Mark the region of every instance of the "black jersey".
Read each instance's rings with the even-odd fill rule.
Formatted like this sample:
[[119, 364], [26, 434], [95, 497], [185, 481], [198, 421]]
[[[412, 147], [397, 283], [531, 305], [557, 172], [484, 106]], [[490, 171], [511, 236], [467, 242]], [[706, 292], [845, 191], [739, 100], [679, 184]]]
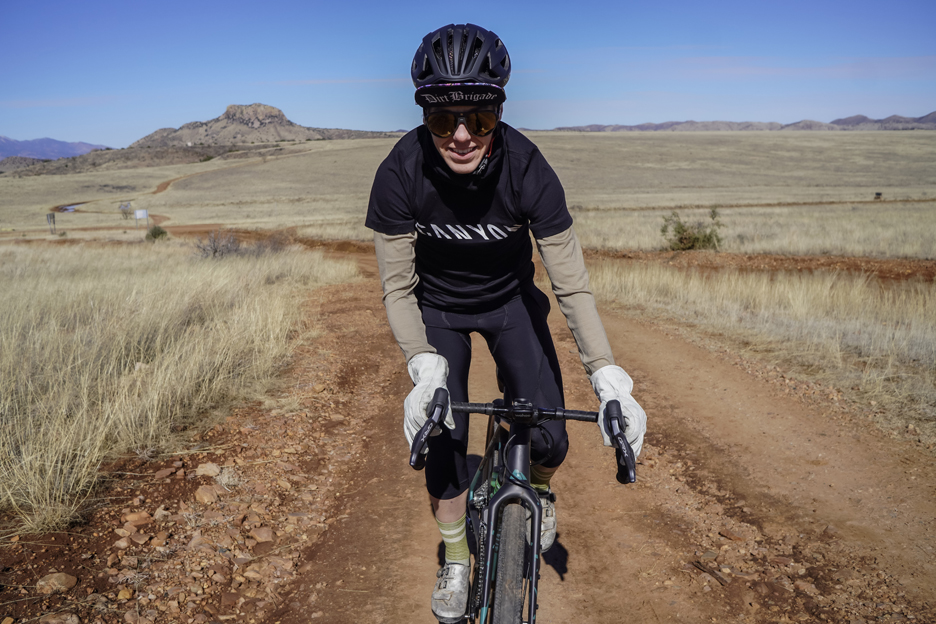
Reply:
[[501, 121], [495, 132], [490, 156], [482, 171], [465, 175], [453, 173], [439, 154], [427, 129], [421, 126], [410, 132], [399, 141], [378, 169], [372, 188], [365, 225], [378, 232], [390, 235], [416, 232], [416, 272], [419, 279], [416, 295], [421, 304], [455, 312], [480, 312], [502, 306], [532, 282], [534, 272], [530, 231], [537, 238], [544, 238], [567, 230], [572, 224], [561, 183], [536, 146], [519, 132]]

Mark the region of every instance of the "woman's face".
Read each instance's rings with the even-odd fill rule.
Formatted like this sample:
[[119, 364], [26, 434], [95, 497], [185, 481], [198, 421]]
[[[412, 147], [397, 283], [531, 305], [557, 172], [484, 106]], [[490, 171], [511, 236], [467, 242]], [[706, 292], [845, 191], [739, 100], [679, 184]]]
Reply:
[[[494, 131], [484, 136], [478, 136], [469, 132], [464, 123], [460, 123], [452, 136], [444, 138], [432, 135], [433, 141], [435, 146], [450, 169], [457, 174], [469, 174], [474, 172], [489, 149], [494, 135]], [[429, 112], [443, 111], [447, 112], [460, 113], [479, 110], [475, 107], [444, 107], [446, 108], [433, 109]]]

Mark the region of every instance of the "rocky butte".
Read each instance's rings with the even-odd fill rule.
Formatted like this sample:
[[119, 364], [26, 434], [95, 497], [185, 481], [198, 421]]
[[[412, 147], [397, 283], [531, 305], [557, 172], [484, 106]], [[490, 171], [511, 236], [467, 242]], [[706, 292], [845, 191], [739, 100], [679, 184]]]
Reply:
[[264, 104], [256, 103], [249, 105], [230, 105], [222, 115], [211, 120], [190, 122], [177, 129], [169, 128], [160, 129], [133, 143], [130, 147], [162, 147], [254, 144], [284, 141], [305, 141], [331, 139], [364, 138], [375, 138], [392, 136], [388, 133], [337, 129], [330, 129], [306, 127], [290, 121], [280, 109]]

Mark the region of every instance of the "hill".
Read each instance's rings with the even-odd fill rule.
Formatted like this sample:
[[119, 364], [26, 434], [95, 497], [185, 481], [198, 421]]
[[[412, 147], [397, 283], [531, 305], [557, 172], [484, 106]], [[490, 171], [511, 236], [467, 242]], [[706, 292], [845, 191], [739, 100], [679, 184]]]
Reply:
[[22, 169], [28, 167], [44, 162], [43, 159], [19, 156], [10, 156], [0, 160], [0, 173]]
[[82, 155], [96, 149], [105, 149], [107, 146], [90, 144], [82, 142], [65, 142], [47, 138], [20, 141], [0, 136], [0, 159], [16, 156], [38, 159], [54, 159]]
[[301, 126], [289, 120], [281, 110], [272, 106], [257, 103], [249, 105], [230, 105], [222, 116], [204, 122], [198, 121], [188, 123], [177, 129], [169, 128], [160, 129], [133, 143], [130, 148], [149, 147], [160, 147], [236, 145], [285, 141], [301, 141], [358, 138], [372, 138], [393, 136], [387, 133], [338, 129], [313, 128]]
[[228, 106], [224, 114], [207, 122], [190, 122], [177, 129], [165, 128], [156, 131], [135, 142], [128, 148], [115, 150], [107, 149], [50, 161], [19, 162], [18, 166], [0, 167], [0, 173], [12, 177], [23, 177], [41, 175], [59, 175], [108, 170], [115, 170], [195, 163], [215, 159], [239, 159], [258, 154], [273, 156], [294, 151], [307, 141], [345, 139], [394, 137], [399, 135], [390, 133], [336, 129], [309, 128], [291, 122], [282, 111], [274, 107], [261, 104]]
[[681, 122], [647, 123], [636, 125], [602, 125], [598, 124], [556, 128], [557, 131], [600, 132], [668, 131], [672, 132], [685, 131], [779, 131], [787, 130], [834, 131], [923, 130], [936, 130], [936, 111], [923, 117], [911, 118], [893, 115], [884, 119], [874, 120], [862, 115], [858, 115], [834, 120], [829, 123], [807, 120], [785, 125], [775, 122], [743, 122], [709, 121], [703, 122], [689, 121]]

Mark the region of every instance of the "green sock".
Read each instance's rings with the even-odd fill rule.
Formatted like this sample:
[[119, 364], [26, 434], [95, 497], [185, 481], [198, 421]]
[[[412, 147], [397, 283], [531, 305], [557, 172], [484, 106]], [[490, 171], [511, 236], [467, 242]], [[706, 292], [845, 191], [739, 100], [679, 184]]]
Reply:
[[470, 553], [468, 545], [466, 529], [466, 516], [462, 515], [460, 519], [454, 522], [446, 523], [436, 520], [445, 545], [445, 557], [447, 563], [455, 563], [468, 566], [470, 562]]
[[538, 491], [543, 492], [548, 491], [551, 478], [556, 473], [556, 468], [543, 468], [538, 465], [533, 465], [531, 468], [531, 486]]

